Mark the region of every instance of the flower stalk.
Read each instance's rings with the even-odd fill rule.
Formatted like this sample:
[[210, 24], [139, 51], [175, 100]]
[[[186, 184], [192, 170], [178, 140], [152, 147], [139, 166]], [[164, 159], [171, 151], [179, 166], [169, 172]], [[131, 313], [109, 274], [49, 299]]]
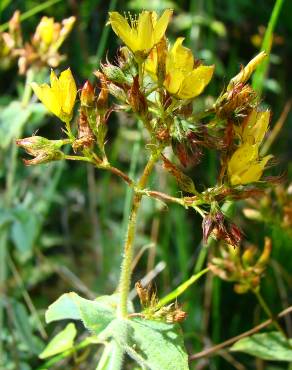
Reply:
[[152, 152], [141, 177], [137, 184], [137, 186], [134, 190], [134, 195], [126, 234], [126, 238], [124, 248], [124, 255], [121, 268], [121, 272], [119, 286], [120, 297], [120, 301], [118, 309], [118, 316], [122, 318], [126, 318], [128, 314], [127, 305], [130, 288], [131, 279], [132, 271], [131, 267], [133, 259], [134, 251], [134, 246], [135, 234], [138, 210], [139, 210], [141, 204], [142, 196], [141, 190], [144, 189], [148, 179], [153, 169], [155, 164], [159, 158], [162, 151], [161, 147], [154, 152]]

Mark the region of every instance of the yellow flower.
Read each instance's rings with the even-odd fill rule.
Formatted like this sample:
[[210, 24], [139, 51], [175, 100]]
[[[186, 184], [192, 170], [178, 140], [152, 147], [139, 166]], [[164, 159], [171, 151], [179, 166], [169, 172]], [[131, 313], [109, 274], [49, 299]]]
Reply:
[[242, 140], [244, 142], [249, 142], [252, 144], [260, 144], [263, 140], [269, 125], [270, 119], [270, 111], [264, 111], [258, 112], [256, 109], [251, 112], [243, 123]]
[[54, 22], [54, 18], [49, 18], [45, 16], [44, 15], [41, 20], [37, 27], [36, 31], [36, 35], [38, 35], [43, 42], [47, 45], [49, 45], [52, 43], [54, 36], [55, 31]]
[[66, 122], [70, 121], [72, 117], [72, 113], [77, 93], [76, 85], [70, 69], [69, 68], [61, 73], [59, 79], [56, 75], [52, 69], [50, 77], [51, 87], [47, 84], [38, 85], [38, 84], [33, 82], [31, 85], [32, 88], [39, 99], [46, 107], [50, 111], [58, 117], [63, 121]]
[[139, 15], [138, 19], [130, 19], [130, 25], [124, 17], [117, 12], [109, 12], [109, 22], [113, 30], [117, 35], [132, 51], [136, 56], [145, 59], [154, 45], [158, 43], [164, 35], [173, 11], [171, 9], [167, 9], [158, 20], [156, 12], [146, 11], [142, 11]]
[[259, 160], [259, 146], [256, 144], [251, 144], [246, 142], [237, 149], [233, 154], [231, 158], [228, 163], [228, 174], [230, 181], [231, 185], [247, 184], [253, 182], [258, 181], [261, 177], [265, 167], [267, 163], [273, 155], [266, 155], [263, 159]]
[[[194, 67], [195, 62], [191, 50], [183, 46], [182, 45], [184, 38], [178, 38], [172, 48], [167, 52], [165, 64], [165, 75], [164, 86], [169, 93], [181, 99], [190, 99], [195, 97], [202, 93], [205, 87], [207, 86], [211, 79], [214, 71], [214, 66], [205, 66], [201, 65]], [[157, 53], [155, 49], [153, 49], [146, 63], [146, 69], [152, 76], [156, 74], [157, 66]]]

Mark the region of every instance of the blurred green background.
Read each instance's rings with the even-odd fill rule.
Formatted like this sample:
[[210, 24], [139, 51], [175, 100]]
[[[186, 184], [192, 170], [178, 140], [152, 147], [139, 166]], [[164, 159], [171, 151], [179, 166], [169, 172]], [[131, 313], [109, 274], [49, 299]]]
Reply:
[[[6, 130], [13, 130], [1, 113], [6, 106], [19, 97], [23, 89], [24, 77], [18, 76], [16, 65], [8, 70], [0, 71], [0, 199], [0, 245], [2, 249], [0, 271], [2, 295], [0, 305], [4, 319], [0, 337], [5, 356], [5, 370], [35, 369], [42, 363], [36, 358], [45, 341], [45, 330], [49, 336], [59, 331], [61, 326], [53, 325], [44, 328], [44, 311], [60, 294], [73, 290], [86, 297], [112, 292], [117, 285], [125, 227], [129, 212], [130, 193], [124, 184], [107, 173], [99, 172], [87, 165], [61, 162], [33, 167], [25, 167], [20, 160], [24, 153], [16, 151], [13, 139], [17, 132], [12, 132], [10, 141], [4, 146]], [[186, 1], [150, 0], [112, 1], [92, 0], [70, 0], [66, 1], [43, 1], [44, 9], [22, 21], [24, 37], [29, 39], [43, 14], [52, 17], [59, 21], [74, 14], [77, 19], [76, 25], [61, 51], [68, 56], [59, 69], [71, 68], [79, 89], [87, 79], [94, 81], [93, 73], [106, 58], [114, 60], [119, 41], [106, 24], [109, 10], [138, 12], [142, 9], [162, 10], [168, 7], [174, 8], [174, 17], [168, 31], [168, 37], [172, 41], [178, 36], [185, 36], [185, 44], [192, 49], [196, 57], [216, 66], [215, 76], [207, 91], [207, 98], [216, 97], [232, 76], [259, 51], [275, 0], [206, 0]], [[195, 269], [202, 246], [201, 219], [193, 212], [171, 205], [167, 209], [164, 204], [145, 199], [139, 219], [136, 246], [144, 252], [134, 271], [134, 281], [143, 277], [150, 271], [156, 272], [155, 284], [159, 294], [164, 295], [189, 277]], [[209, 343], [218, 343], [252, 327], [265, 318], [252, 295], [235, 295], [230, 284], [209, 276], [187, 290], [180, 300], [189, 317], [183, 324], [188, 352], [193, 354]], [[241, 225], [249, 242], [262, 246], [265, 234], [273, 239], [273, 260], [263, 283], [263, 294], [274, 312], [278, 312], [291, 302], [291, 245], [291, 230], [283, 230], [276, 203], [272, 216], [262, 223], [248, 220], [241, 215], [245, 204], [241, 203], [230, 213]], [[291, 62], [292, 58], [292, 1], [285, 0], [276, 24], [269, 68], [263, 87], [263, 103], [273, 111], [272, 128], [285, 108], [289, 108], [292, 92]], [[138, 174], [145, 158], [141, 135], [135, 124], [126, 116], [113, 114], [110, 119], [107, 149], [112, 162], [134, 177]], [[226, 353], [192, 365], [197, 369], [265, 369], [270, 370], [287, 369], [287, 363], [268, 364], [244, 355], [231, 355]], [[270, 170], [270, 174], [285, 174], [285, 185], [291, 183], [292, 131], [292, 117], [289, 113], [281, 131], [271, 148], [278, 165]], [[22, 137], [30, 136], [37, 130], [40, 135], [56, 139], [62, 134], [60, 122], [37, 109], [22, 129]], [[216, 178], [218, 158], [211, 152], [206, 154], [201, 164], [188, 172], [199, 186], [210, 186]], [[40, 5], [37, 0], [0, 0], [0, 24], [7, 22], [17, 8], [24, 14]], [[156, 189], [164, 189], [173, 194], [179, 194], [176, 184], [159, 168], [149, 183]], [[78, 369], [94, 369], [94, 357]], [[291, 323], [288, 319], [285, 324], [291, 333]]]

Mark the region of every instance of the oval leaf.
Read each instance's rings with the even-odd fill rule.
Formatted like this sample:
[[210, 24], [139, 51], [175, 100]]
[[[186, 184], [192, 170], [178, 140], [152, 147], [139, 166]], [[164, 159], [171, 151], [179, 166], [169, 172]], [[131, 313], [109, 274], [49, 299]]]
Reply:
[[277, 332], [267, 332], [269, 333], [256, 334], [249, 337], [244, 338], [238, 341], [231, 347], [230, 351], [236, 351], [243, 352], [248, 354], [265, 360], [280, 361], [285, 361], [292, 362], [292, 338], [288, 341], [281, 333]]
[[64, 294], [47, 309], [46, 314], [46, 322], [49, 323], [53, 321], [66, 319], [81, 320], [86, 328], [96, 334], [100, 333], [115, 317], [115, 309], [112, 300], [103, 296], [98, 298], [94, 301], [85, 299], [73, 292]]

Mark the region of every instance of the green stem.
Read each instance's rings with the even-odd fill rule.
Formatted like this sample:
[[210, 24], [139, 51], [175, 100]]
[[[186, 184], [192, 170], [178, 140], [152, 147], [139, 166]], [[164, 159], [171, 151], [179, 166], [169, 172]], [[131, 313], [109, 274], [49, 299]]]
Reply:
[[[20, 21], [26, 20], [27, 19], [53, 5], [61, 1], [62, 0], [50, 0], [38, 5], [24, 13], [20, 16]], [[0, 32], [2, 32], [8, 29], [9, 27], [9, 22], [6, 22], [0, 26]]]
[[143, 86], [143, 61], [138, 61], [138, 70], [139, 82], [140, 90]]
[[144, 188], [155, 164], [157, 161], [161, 153], [161, 149], [152, 153], [150, 157], [148, 162], [145, 167], [142, 175], [137, 185], [137, 191], [135, 191], [130, 214], [129, 219], [124, 248], [124, 255], [121, 268], [121, 272], [119, 286], [120, 297], [120, 301], [118, 309], [118, 315], [121, 319], [127, 317], [128, 312], [127, 308], [127, 304], [130, 287], [131, 277], [132, 271], [131, 267], [133, 259], [134, 249], [134, 243], [136, 226], [137, 216], [138, 211], [141, 203], [142, 195], [139, 191]]
[[67, 134], [69, 139], [72, 141], [76, 140], [75, 139], [75, 138], [72, 132], [70, 124], [70, 120], [68, 120], [65, 122], [66, 132]]
[[268, 305], [261, 294], [258, 290], [253, 291], [260, 305], [269, 318], [273, 321], [272, 322], [276, 329], [280, 332], [287, 338], [287, 334], [285, 332], [278, 322], [276, 317], [274, 315], [270, 309]]

